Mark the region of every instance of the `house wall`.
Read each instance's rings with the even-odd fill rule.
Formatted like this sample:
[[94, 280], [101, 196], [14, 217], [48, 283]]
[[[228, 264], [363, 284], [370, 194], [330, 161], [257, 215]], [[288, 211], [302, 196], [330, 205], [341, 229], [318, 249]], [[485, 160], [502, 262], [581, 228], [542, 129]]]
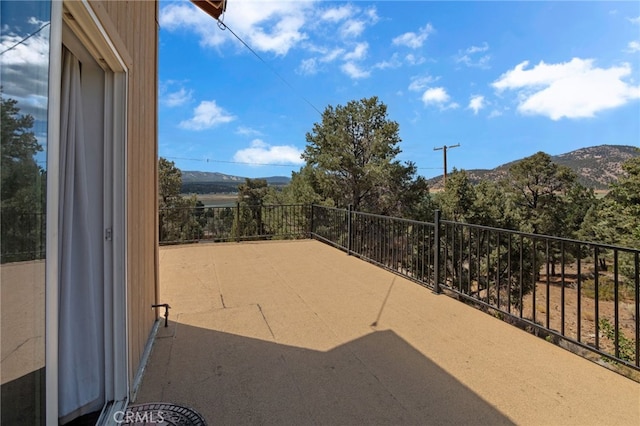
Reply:
[[140, 363], [142, 355], [157, 313], [150, 306], [156, 302], [158, 244], [157, 227], [157, 136], [158, 34], [158, 6], [156, 1], [113, 1], [103, 0], [90, 2], [99, 19], [112, 21], [102, 23], [108, 31], [115, 31], [117, 35], [110, 34], [111, 38], [122, 43], [130, 58], [128, 88], [127, 159], [127, 266], [128, 290], [129, 378], [131, 383]]

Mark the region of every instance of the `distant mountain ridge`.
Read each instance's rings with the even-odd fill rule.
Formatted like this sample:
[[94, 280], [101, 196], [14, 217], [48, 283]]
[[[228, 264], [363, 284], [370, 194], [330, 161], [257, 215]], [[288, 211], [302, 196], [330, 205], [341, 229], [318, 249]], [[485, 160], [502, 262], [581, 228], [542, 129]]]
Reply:
[[[577, 173], [579, 181], [587, 187], [599, 190], [605, 190], [623, 174], [622, 165], [627, 159], [640, 156], [640, 150], [636, 147], [628, 145], [598, 145], [600, 146], [587, 147], [551, 157], [555, 163], [569, 167]], [[217, 172], [189, 171], [182, 171], [182, 193], [220, 193], [237, 192], [237, 186], [245, 181], [245, 177], [230, 175]], [[476, 184], [482, 180], [498, 181], [506, 176], [509, 168], [521, 160], [517, 160], [499, 166], [493, 169], [471, 169], [466, 171], [471, 181]], [[290, 183], [290, 177], [282, 176], [263, 177], [270, 186], [284, 186]], [[430, 187], [437, 190], [442, 188], [442, 175], [429, 180]]]
[[[605, 190], [623, 174], [622, 165], [626, 160], [640, 155], [640, 151], [638, 147], [627, 145], [601, 145], [583, 148], [551, 157], [552, 161], [557, 164], [567, 166], [577, 173], [578, 179], [584, 186], [598, 190]], [[516, 160], [491, 169], [477, 169], [465, 170], [472, 182], [477, 183], [483, 180], [498, 181], [506, 176], [510, 167], [522, 160]], [[442, 175], [429, 180], [430, 187], [434, 189], [442, 189], [443, 182]]]
[[[238, 185], [245, 182], [245, 177], [224, 174], [217, 172], [189, 171], [181, 171], [182, 175], [182, 193], [197, 193], [201, 194], [212, 193], [232, 193], [237, 192]], [[285, 186], [290, 182], [290, 178], [285, 176], [272, 176], [259, 179], [265, 179], [270, 186]]]
[[229, 175], [217, 172], [189, 171], [181, 171], [182, 175], [182, 179], [183, 183], [200, 182], [243, 182], [245, 178], [237, 176]]
[[[197, 182], [201, 183], [206, 182], [213, 182], [217, 183], [224, 182], [230, 182], [243, 183], [246, 178], [244, 177], [229, 175], [217, 172], [189, 171], [181, 171], [183, 183], [188, 183]], [[269, 177], [263, 177], [258, 179], [266, 179], [269, 184], [285, 184], [289, 182], [291, 178], [284, 176], [271, 176]]]

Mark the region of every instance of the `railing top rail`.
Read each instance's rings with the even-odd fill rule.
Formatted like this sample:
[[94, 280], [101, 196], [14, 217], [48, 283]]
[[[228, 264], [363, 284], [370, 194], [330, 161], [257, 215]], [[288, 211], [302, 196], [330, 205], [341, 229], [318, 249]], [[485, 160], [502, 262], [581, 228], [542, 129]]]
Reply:
[[427, 222], [410, 219], [394, 217], [390, 216], [374, 214], [373, 213], [359, 212], [353, 211], [353, 213], [357, 215], [375, 218], [379, 218], [401, 222], [406, 223], [418, 225], [426, 225], [432, 227], [435, 225], [431, 222]]
[[312, 204], [312, 207], [315, 207], [330, 210], [337, 211], [348, 212], [348, 210], [346, 209], [336, 207], [326, 206], [316, 204]]
[[503, 233], [507, 233], [522, 236], [527, 238], [551, 240], [573, 244], [577, 244], [589, 246], [596, 246], [603, 249], [623, 251], [634, 253], [640, 253], [640, 249], [629, 247], [618, 246], [614, 245], [567, 238], [547, 235], [543, 234], [528, 233], [520, 231], [506, 229], [474, 224], [445, 220], [441, 220], [441, 223], [446, 224], [464, 226], [471, 228], [479, 229]]
[[[159, 208], [160, 211], [167, 210], [182, 210], [205, 209], [210, 209], [217, 208], [215, 209], [232, 208], [236, 208], [236, 201], [233, 204], [221, 206], [194, 206], [172, 207], [167, 207]], [[252, 207], [306, 207], [310, 205], [301, 203], [297, 204], [247, 204], [243, 204]]]

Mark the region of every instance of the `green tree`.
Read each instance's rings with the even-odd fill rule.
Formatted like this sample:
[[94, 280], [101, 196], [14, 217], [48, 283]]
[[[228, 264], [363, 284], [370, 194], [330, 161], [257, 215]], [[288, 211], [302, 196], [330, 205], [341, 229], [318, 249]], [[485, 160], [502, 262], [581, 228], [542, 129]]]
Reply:
[[244, 183], [238, 185], [238, 211], [233, 224], [232, 232], [236, 237], [240, 237], [264, 235], [266, 230], [263, 221], [262, 212], [265, 199], [268, 193], [268, 182], [264, 179], [254, 179], [246, 178]]
[[160, 209], [170, 205], [176, 200], [181, 197], [180, 192], [181, 194], [182, 178], [181, 172], [175, 165], [175, 163], [164, 158], [160, 157], [158, 167]]
[[269, 204], [318, 204], [330, 206], [334, 204], [333, 200], [322, 198], [317, 169], [310, 165], [306, 165], [297, 172], [292, 172], [291, 180], [289, 184], [284, 187], [281, 191], [270, 191], [267, 197]]
[[553, 163], [550, 156], [543, 152], [538, 152], [532, 156], [525, 158], [509, 168], [508, 178], [504, 182], [505, 189], [516, 210], [515, 212], [520, 222], [520, 230], [529, 232], [550, 235], [561, 236], [565, 229], [563, 219], [563, 203], [562, 194], [577, 182], [577, 176], [570, 168]]
[[238, 185], [238, 202], [253, 206], [259, 206], [264, 204], [264, 199], [268, 191], [268, 184], [266, 179], [255, 179], [245, 178], [245, 182]]
[[181, 196], [182, 177], [181, 172], [173, 162], [161, 157], [158, 164], [159, 210], [159, 238], [160, 242], [178, 241], [183, 241], [196, 239], [200, 237], [202, 229], [198, 219], [202, 211], [197, 205], [197, 200], [196, 196], [186, 197]]
[[[593, 192], [586, 189], [578, 182], [577, 175], [570, 168], [554, 163], [549, 155], [543, 152], [539, 152], [518, 162], [509, 169], [508, 177], [502, 182], [509, 201], [512, 205], [514, 218], [518, 221], [518, 229], [525, 232], [569, 238], [576, 237], [586, 213], [594, 199]], [[543, 254], [540, 247], [540, 256], [548, 256], [550, 274], [555, 275], [556, 266], [563, 260], [561, 244], [552, 242]], [[573, 262], [574, 258], [565, 251], [564, 262], [568, 263]]]
[[458, 170], [454, 168], [452, 172], [448, 175], [444, 190], [438, 194], [437, 201], [445, 219], [461, 222], [474, 222], [474, 211], [473, 207], [476, 200], [475, 188], [470, 181], [465, 170]]
[[34, 119], [31, 115], [22, 115], [15, 99], [1, 97], [1, 140], [0, 188], [1, 210], [0, 240], [2, 247], [2, 263], [40, 258], [44, 252], [45, 236], [45, 224], [46, 172], [38, 165], [35, 155], [43, 150], [32, 131]]
[[499, 228], [514, 230], [518, 228], [518, 223], [514, 215], [513, 207], [504, 196], [504, 190], [499, 184], [487, 180], [483, 180], [474, 187], [475, 193], [475, 199], [471, 209], [472, 215], [470, 222], [477, 224]]
[[615, 208], [623, 219], [621, 225], [624, 230], [619, 236], [619, 243], [631, 247], [640, 247], [640, 156], [627, 160], [623, 165], [623, 169], [626, 174], [611, 186], [611, 190], [608, 196], [616, 207]]
[[[509, 300], [512, 306], [520, 308], [520, 288], [525, 295], [533, 289], [532, 280], [534, 269], [532, 260], [533, 246], [530, 240], [511, 238], [508, 233], [503, 233], [498, 237], [497, 232], [479, 228], [448, 227], [441, 243], [446, 249], [446, 274], [464, 290], [495, 304], [500, 293], [500, 305], [505, 307]], [[504, 188], [495, 183], [485, 180], [473, 186], [465, 170], [454, 170], [448, 177], [444, 190], [434, 198], [446, 219], [461, 222], [498, 228], [511, 229], [517, 228], [517, 223], [512, 206], [504, 196]], [[520, 251], [523, 257], [520, 263]], [[523, 278], [520, 283], [520, 274]]]
[[564, 195], [565, 211], [564, 223], [566, 236], [573, 238], [579, 236], [582, 225], [589, 210], [596, 202], [596, 198], [593, 189], [585, 187], [576, 180]]
[[[623, 165], [623, 170], [627, 174], [611, 185], [611, 190], [605, 197], [590, 207], [586, 214], [580, 230], [581, 237], [587, 240], [633, 248], [640, 248], [640, 156], [627, 160]], [[635, 270], [633, 256], [627, 253], [620, 253], [620, 271], [631, 285], [639, 271]]]
[[346, 207], [350, 204], [357, 210], [390, 215], [400, 215], [414, 207], [428, 191], [426, 181], [421, 178], [415, 178], [416, 168], [414, 164], [409, 162], [403, 164], [395, 158], [401, 152], [398, 146], [400, 142], [398, 123], [389, 119], [387, 115], [387, 107], [375, 97], [350, 102], [345, 106], [327, 107], [323, 113], [321, 123], [315, 123], [311, 132], [306, 135], [307, 146], [302, 156], [307, 162], [307, 167], [312, 169], [300, 170], [301, 178], [308, 179], [307, 194], [313, 198], [310, 188], [324, 200], [332, 200], [337, 207]]

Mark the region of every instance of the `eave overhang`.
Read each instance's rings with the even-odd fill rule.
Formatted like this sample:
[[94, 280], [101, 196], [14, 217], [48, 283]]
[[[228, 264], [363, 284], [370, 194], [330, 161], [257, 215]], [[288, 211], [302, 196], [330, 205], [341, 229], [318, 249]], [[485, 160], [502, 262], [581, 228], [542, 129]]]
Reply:
[[221, 14], [226, 10], [226, 6], [227, 0], [191, 0], [196, 6], [211, 16], [215, 19], [218, 20]]

